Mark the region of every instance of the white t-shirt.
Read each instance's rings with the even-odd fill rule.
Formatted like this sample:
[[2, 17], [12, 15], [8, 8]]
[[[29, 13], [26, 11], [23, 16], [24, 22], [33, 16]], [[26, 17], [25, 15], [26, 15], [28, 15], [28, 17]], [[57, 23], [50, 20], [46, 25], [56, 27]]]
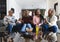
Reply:
[[47, 19], [49, 26], [57, 26], [57, 18], [54, 14], [49, 20], [49, 17], [47, 17]]

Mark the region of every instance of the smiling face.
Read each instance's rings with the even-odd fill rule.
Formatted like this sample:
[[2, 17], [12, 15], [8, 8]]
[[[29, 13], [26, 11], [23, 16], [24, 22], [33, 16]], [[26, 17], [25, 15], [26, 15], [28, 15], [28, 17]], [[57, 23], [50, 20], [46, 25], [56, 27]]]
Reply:
[[40, 10], [41, 9], [37, 9], [35, 12], [35, 15], [39, 17], [41, 13]]
[[13, 11], [10, 10], [9, 13], [10, 17], [11, 16], [13, 15]]
[[37, 12], [35, 13], [40, 15], [41, 14], [40, 9], [38, 9], [35, 11]]
[[48, 10], [48, 15], [49, 17], [53, 15], [53, 10], [51, 9]]
[[29, 10], [25, 10], [25, 16], [28, 16], [29, 14]]

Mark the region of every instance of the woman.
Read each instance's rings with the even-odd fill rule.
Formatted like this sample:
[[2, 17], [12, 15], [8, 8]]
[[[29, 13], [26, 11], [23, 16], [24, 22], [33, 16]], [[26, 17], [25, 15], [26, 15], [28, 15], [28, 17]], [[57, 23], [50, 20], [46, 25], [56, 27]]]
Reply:
[[31, 25], [31, 19], [29, 15], [29, 11], [28, 10], [24, 11], [26, 12], [24, 17], [22, 17], [23, 22], [23, 26], [21, 30], [22, 33], [24, 38], [25, 38], [25, 42], [30, 42], [31, 35], [28, 35], [32, 32], [33, 28]]
[[[57, 28], [58, 28], [57, 24], [56, 23], [57, 22], [57, 18], [54, 13], [55, 13], [53, 9], [50, 9], [48, 10], [48, 17], [45, 20], [46, 25], [43, 26], [43, 27], [45, 31], [44, 30], [45, 34], [47, 33], [50, 33], [48, 34], [48, 37], [50, 36], [51, 38], [48, 38], [48, 39], [51, 39], [51, 40], [48, 40], [48, 42], [50, 42], [50, 41], [52, 42], [56, 42], [57, 41], [57, 36], [56, 36]], [[52, 37], [53, 39], [51, 39]], [[46, 37], [47, 37], [47, 36]], [[51, 41], [52, 40], [52, 41]]]

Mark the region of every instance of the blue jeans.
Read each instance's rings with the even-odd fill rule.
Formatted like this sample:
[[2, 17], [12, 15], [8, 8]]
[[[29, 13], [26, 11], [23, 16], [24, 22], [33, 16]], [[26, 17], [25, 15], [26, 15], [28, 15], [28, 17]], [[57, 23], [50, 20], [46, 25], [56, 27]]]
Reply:
[[57, 27], [55, 26], [51, 26], [49, 29], [49, 31], [53, 31], [51, 32], [55, 33], [57, 32]]
[[26, 32], [26, 28], [32, 28], [31, 24], [27, 23], [28, 24], [24, 24], [21, 30], [21, 32]]
[[14, 25], [8, 24], [8, 25], [8, 30], [11, 34], [13, 26]]
[[14, 26], [13, 27], [12, 31], [15, 32], [20, 32], [22, 28], [23, 24], [22, 23], [18, 23]]
[[43, 37], [48, 31], [49, 25], [48, 24], [44, 24], [42, 25], [43, 31]]
[[51, 32], [56, 33], [57, 31], [57, 27], [55, 26], [51, 26], [50, 28], [48, 24], [44, 24], [42, 25], [43, 31], [43, 37], [46, 33]]

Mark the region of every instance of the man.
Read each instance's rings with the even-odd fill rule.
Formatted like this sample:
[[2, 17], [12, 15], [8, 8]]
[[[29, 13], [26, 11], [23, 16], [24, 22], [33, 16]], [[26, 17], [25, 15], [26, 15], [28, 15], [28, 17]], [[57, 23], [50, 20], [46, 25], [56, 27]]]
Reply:
[[16, 20], [14, 16], [13, 17], [14, 9], [12, 7], [11, 10], [10, 10], [8, 15], [4, 17], [4, 23], [7, 27], [8, 24], [8, 29], [9, 33], [12, 33], [12, 29], [15, 24], [15, 20]]
[[45, 20], [46, 25], [45, 25], [44, 29], [45, 28], [44, 30], [48, 31], [44, 33], [50, 32], [49, 33], [48, 36], [52, 37], [47, 39], [52, 39], [47, 41], [49, 42], [51, 41], [52, 42], [56, 42], [57, 40], [56, 31], [57, 33], [57, 27], [58, 27], [56, 23], [57, 22], [57, 18], [54, 13], [55, 13], [53, 9], [49, 9], [48, 12], [48, 16]]

